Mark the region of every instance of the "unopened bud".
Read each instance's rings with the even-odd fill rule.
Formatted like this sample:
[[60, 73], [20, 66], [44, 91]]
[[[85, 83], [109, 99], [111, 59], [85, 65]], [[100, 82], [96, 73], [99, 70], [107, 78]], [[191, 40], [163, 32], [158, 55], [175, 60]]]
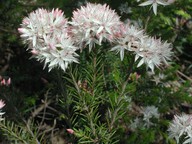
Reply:
[[70, 134], [74, 134], [74, 130], [70, 129], [67, 129], [67, 132]]

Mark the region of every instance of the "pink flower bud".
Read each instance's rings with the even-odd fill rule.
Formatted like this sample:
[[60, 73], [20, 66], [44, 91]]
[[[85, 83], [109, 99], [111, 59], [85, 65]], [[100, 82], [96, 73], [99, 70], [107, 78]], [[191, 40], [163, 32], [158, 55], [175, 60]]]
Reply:
[[9, 78], [6, 83], [6, 84], [8, 87], [11, 83], [11, 78]]
[[141, 76], [141, 74], [140, 76], [137, 72], [136, 75], [136, 80], [138, 80]]
[[67, 132], [70, 134], [74, 134], [74, 130], [70, 129], [67, 129]]
[[0, 109], [4, 107], [5, 105], [4, 101], [0, 100]]
[[1, 85], [6, 85], [6, 83], [5, 79], [2, 79], [1, 81]]

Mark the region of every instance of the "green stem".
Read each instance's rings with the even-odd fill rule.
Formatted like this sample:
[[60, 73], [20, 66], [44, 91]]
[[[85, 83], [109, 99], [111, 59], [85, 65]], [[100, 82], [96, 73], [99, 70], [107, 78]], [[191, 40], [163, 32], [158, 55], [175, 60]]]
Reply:
[[150, 11], [147, 17], [147, 20], [145, 17], [144, 21], [145, 20], [144, 26], [144, 30], [147, 31], [147, 29], [149, 22], [151, 18], [152, 12]]
[[93, 89], [95, 89], [96, 79], [97, 74], [96, 69], [97, 71], [96, 66], [96, 61], [97, 59], [95, 55], [93, 58], [93, 78], [92, 82], [93, 80], [92, 85], [92, 93], [93, 97], [95, 94], [95, 90]]
[[60, 87], [61, 93], [61, 94], [64, 98], [65, 101], [67, 97], [67, 95], [66, 89], [65, 82], [63, 82], [63, 77], [62, 79], [63, 72], [62, 74], [63, 71], [58, 70], [56, 71], [58, 79], [57, 77], [57, 79]]
[[68, 95], [67, 94], [66, 84], [63, 78], [63, 71], [59, 70], [57, 71], [55, 72], [57, 72], [58, 82], [60, 87], [61, 95], [63, 99], [64, 104], [66, 107], [66, 112], [67, 120], [66, 121], [69, 127], [73, 126], [71, 125], [70, 116], [71, 116], [70, 111], [70, 105], [68, 100], [70, 99]]
[[74, 75], [71, 68], [70, 69], [70, 73], [69, 71], [70, 76], [72, 79], [74, 85], [78, 93], [79, 96], [80, 94], [80, 89], [78, 83], [77, 83]]
[[144, 30], [147, 31], [148, 24], [151, 17], [150, 14], [147, 18], [145, 25]]
[[132, 56], [130, 63], [130, 64], [127, 71], [127, 75], [126, 75], [124, 83], [122, 84], [122, 88], [120, 98], [124, 93], [125, 89], [129, 80], [130, 74], [132, 73], [134, 64], [135, 61], [133, 57]]
[[122, 97], [124, 94], [127, 84], [129, 80], [130, 75], [132, 72], [134, 63], [134, 59], [132, 56], [130, 63], [130, 64], [127, 71], [127, 75], [126, 75], [124, 83], [123, 82], [122, 87], [119, 97], [117, 99], [115, 109], [113, 110], [112, 119], [109, 125], [109, 131], [110, 131], [114, 128], [114, 124], [118, 119], [117, 114], [118, 116], [118, 113], [121, 109], [122, 105], [121, 104], [122, 99], [123, 101], [123, 97]]

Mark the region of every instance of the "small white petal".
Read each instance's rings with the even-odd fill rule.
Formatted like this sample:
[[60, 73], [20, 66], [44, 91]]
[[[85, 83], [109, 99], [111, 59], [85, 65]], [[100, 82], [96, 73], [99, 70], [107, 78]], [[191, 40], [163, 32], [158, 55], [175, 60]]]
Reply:
[[157, 4], [164, 5], [164, 6], [169, 5], [169, 3], [159, 0], [157, 0]]
[[138, 5], [140, 6], [144, 6], [151, 5], [153, 2], [153, 0], [149, 0], [145, 2], [144, 2]]
[[37, 46], [36, 45], [36, 38], [37, 40], [36, 36], [33, 36], [33, 47]]
[[144, 63], [144, 59], [142, 58], [138, 64], [137, 67], [139, 67]]
[[136, 54], [135, 57], [135, 61], [137, 61], [139, 57], [140, 56]]
[[123, 61], [124, 55], [124, 50], [120, 50], [120, 57], [121, 61]]
[[97, 31], [97, 34], [99, 34], [104, 28], [102, 25]]
[[157, 3], [153, 3], [153, 11], [156, 16], [157, 14]]

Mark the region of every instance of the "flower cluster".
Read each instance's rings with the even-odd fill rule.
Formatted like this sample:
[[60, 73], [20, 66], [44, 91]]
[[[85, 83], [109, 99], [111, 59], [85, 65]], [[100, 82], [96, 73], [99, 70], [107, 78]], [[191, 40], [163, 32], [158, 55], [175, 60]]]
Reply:
[[140, 66], [145, 63], [153, 72], [155, 66], [158, 67], [163, 63], [167, 64], [167, 60], [170, 60], [171, 54], [172, 54], [171, 49], [172, 49], [171, 44], [166, 42], [163, 42], [159, 39], [155, 39], [157, 38], [150, 37], [144, 34], [143, 30], [138, 30], [136, 27], [128, 25], [129, 24], [122, 24], [119, 29], [119, 32], [116, 33], [118, 36], [115, 42], [114, 41], [115, 45], [111, 50], [113, 51], [115, 50], [120, 52], [120, 56], [122, 61], [124, 57], [124, 51], [126, 50], [134, 53], [135, 55], [135, 60], [136, 62], [139, 58], [140, 59], [138, 64], [137, 67], [141, 67]]
[[126, 14], [132, 13], [132, 9], [128, 6], [128, 2], [121, 4], [118, 9], [120, 10], [121, 14], [125, 13]]
[[132, 121], [131, 122], [130, 126], [129, 126], [131, 130], [137, 130], [135, 129], [139, 128], [143, 126], [142, 124], [142, 120], [139, 118], [137, 117]]
[[150, 72], [147, 73], [148, 75], [151, 79], [151, 81], [155, 82], [156, 85], [160, 84], [164, 85], [164, 81], [166, 77], [166, 75], [162, 73], [156, 74], [154, 76], [154, 73]]
[[110, 9], [108, 5], [94, 4], [89, 3], [85, 6], [83, 6], [79, 9], [73, 12], [72, 23], [71, 21], [72, 26], [72, 30], [71, 30], [74, 36], [74, 38], [80, 46], [81, 48], [85, 46], [89, 45], [89, 50], [91, 50], [94, 45], [97, 44], [101, 45], [101, 42], [106, 40], [111, 41], [113, 40], [114, 32], [116, 28], [120, 25], [120, 18], [115, 11]]
[[179, 142], [181, 137], [184, 137], [184, 141], [183, 144], [185, 144], [192, 143], [192, 115], [182, 114], [183, 115], [178, 116], [180, 115], [175, 115], [173, 120], [172, 123], [171, 122], [168, 130], [169, 132], [169, 137], [171, 138], [175, 138], [178, 144]]
[[144, 107], [142, 112], [141, 112], [143, 115], [143, 121], [145, 121], [145, 125], [148, 127], [154, 124], [150, 121], [153, 117], [154, 118], [158, 119], [160, 115], [158, 111], [158, 108], [154, 106], [146, 106], [148, 107]]
[[44, 9], [38, 9], [34, 12], [30, 13], [28, 17], [24, 18], [20, 28], [18, 30], [21, 34], [22, 39], [23, 37], [24, 43], [25, 43], [29, 45], [28, 50], [29, 48], [34, 55], [39, 61], [45, 61], [45, 66], [48, 65], [50, 71], [53, 67], [59, 66], [65, 71], [69, 63], [73, 62], [77, 62], [77, 59], [74, 57], [78, 55], [74, 52], [78, 49], [73, 45], [73, 41], [71, 38], [68, 33], [68, 23], [67, 19], [63, 16], [63, 12], [61, 10], [57, 9], [50, 11], [48, 11]]
[[133, 52], [135, 55], [135, 61], [139, 60], [138, 67], [145, 63], [153, 72], [155, 66], [158, 67], [163, 63], [167, 64], [167, 60], [170, 60], [171, 53], [171, 44], [166, 42], [162, 42], [161, 39], [157, 39], [146, 35], [143, 30], [139, 30], [135, 27], [127, 24], [123, 24], [120, 20], [120, 18], [115, 11], [110, 9], [108, 5], [95, 4], [87, 3], [87, 6], [82, 6], [73, 13], [72, 21], [68, 22], [64, 16], [62, 11], [54, 8], [51, 12], [44, 9], [39, 9], [31, 13], [30, 13], [28, 17], [24, 18], [21, 28], [18, 29], [25, 43], [29, 45], [28, 49], [33, 53], [35, 58], [41, 62], [45, 62], [45, 66], [48, 66], [50, 70], [55, 67], [59, 66], [65, 71], [69, 64], [73, 62], [78, 63], [76, 50], [84, 48], [85, 46], [89, 46], [89, 51], [93, 48], [95, 44], [101, 45], [104, 40], [116, 45], [110, 51], [116, 51], [120, 52], [120, 57], [123, 61], [125, 51]]
[[154, 125], [153, 121], [151, 120], [155, 119], [159, 119], [160, 115], [158, 111], [158, 108], [154, 106], [146, 106], [145, 108], [144, 106], [140, 112], [142, 114], [142, 118], [140, 117], [136, 117], [136, 119], [135, 120], [131, 122], [130, 128], [133, 130], [135, 130], [135, 129], [144, 127], [145, 128], [149, 128], [149, 127]]
[[1, 112], [1, 110], [5, 105], [4, 101], [0, 100], [0, 120], [1, 122], [3, 120], [2, 115], [6, 112]]

